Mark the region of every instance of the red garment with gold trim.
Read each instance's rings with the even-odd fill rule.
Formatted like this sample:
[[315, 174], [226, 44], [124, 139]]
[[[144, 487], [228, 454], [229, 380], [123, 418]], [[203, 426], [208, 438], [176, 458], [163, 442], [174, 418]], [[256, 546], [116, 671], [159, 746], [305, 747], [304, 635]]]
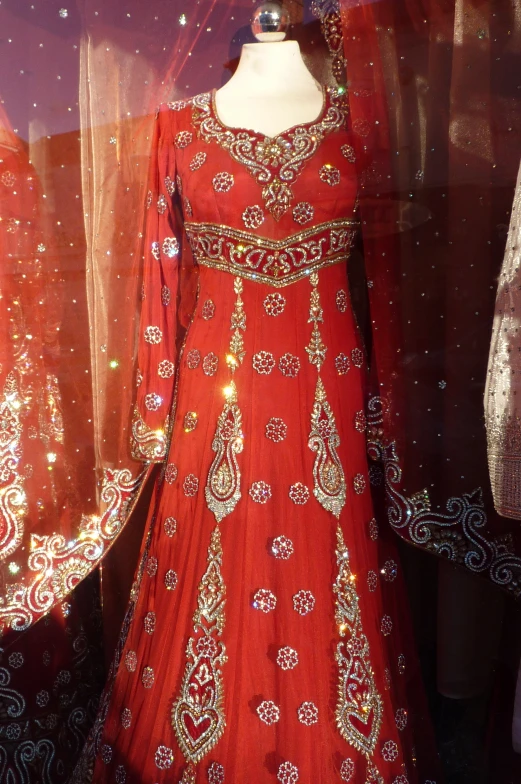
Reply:
[[[138, 397], [133, 424], [133, 454], [141, 459], [166, 462], [158, 484], [129, 617], [95, 732], [95, 782], [291, 783], [374, 782], [401, 784], [417, 782], [409, 712], [404, 687], [409, 660], [404, 640], [408, 625], [397, 562], [384, 557], [369, 490], [364, 411], [365, 356], [349, 300], [346, 265], [356, 228], [357, 177], [344, 96], [327, 89], [319, 118], [270, 138], [249, 130], [228, 128], [218, 118], [213, 93], [163, 107], [158, 114], [148, 204], [145, 271], [139, 341]], [[197, 303], [181, 350], [177, 336], [185, 307], [180, 277], [191, 263], [199, 274]]]

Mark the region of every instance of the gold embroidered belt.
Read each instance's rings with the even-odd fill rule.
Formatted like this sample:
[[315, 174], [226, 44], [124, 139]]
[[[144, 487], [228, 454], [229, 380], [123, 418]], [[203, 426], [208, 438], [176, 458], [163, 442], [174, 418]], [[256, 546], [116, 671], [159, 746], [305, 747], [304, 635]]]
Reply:
[[195, 259], [199, 264], [229, 272], [234, 275], [278, 287], [282, 287], [295, 282], [317, 270], [348, 259], [359, 222], [351, 219], [338, 219], [311, 227], [280, 240], [272, 240], [248, 232], [217, 224], [185, 223], [185, 228]]

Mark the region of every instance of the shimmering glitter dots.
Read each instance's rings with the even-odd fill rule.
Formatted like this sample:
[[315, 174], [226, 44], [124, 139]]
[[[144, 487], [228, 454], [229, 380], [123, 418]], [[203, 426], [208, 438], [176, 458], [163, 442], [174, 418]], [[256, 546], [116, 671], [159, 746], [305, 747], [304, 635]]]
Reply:
[[[400, 774], [394, 779], [393, 780], [392, 784], [409, 784], [409, 780], [406, 775], [402, 774]], [[436, 784], [436, 782], [428, 780], [427, 781], [426, 779], [425, 784]]]
[[303, 702], [297, 711], [298, 720], [303, 724], [307, 726], [310, 726], [318, 722], [318, 709], [316, 705], [312, 702]]
[[112, 747], [107, 744], [101, 745], [100, 754], [102, 760], [105, 764], [109, 764], [112, 759]]
[[275, 558], [283, 560], [288, 560], [294, 552], [294, 547], [292, 541], [287, 537], [282, 535], [273, 539], [271, 550], [272, 553]]
[[155, 612], [150, 611], [146, 613], [144, 620], [144, 628], [146, 633], [150, 635], [154, 633], [155, 629], [156, 621], [156, 616]]
[[350, 368], [350, 361], [348, 357], [343, 353], [339, 353], [335, 359], [335, 365], [338, 375], [346, 375]]
[[225, 773], [224, 768], [222, 764], [216, 762], [212, 762], [208, 769], [208, 784], [224, 784], [225, 778]]
[[351, 145], [345, 144], [341, 146], [341, 152], [345, 159], [351, 163], [355, 163], [356, 157], [354, 148]]
[[330, 164], [326, 164], [320, 168], [319, 172], [319, 176], [322, 182], [332, 187], [337, 186], [340, 182], [340, 173], [339, 169]]
[[305, 616], [313, 610], [315, 606], [315, 599], [312, 593], [306, 590], [299, 590], [293, 597], [293, 604], [294, 610], [302, 616]]
[[299, 778], [298, 768], [294, 765], [287, 761], [279, 766], [277, 773], [277, 778], [280, 784], [295, 784], [298, 782]]
[[273, 355], [271, 352], [261, 351], [253, 355], [252, 361], [255, 371], [262, 375], [267, 375], [271, 373], [275, 366], [275, 360]]
[[367, 576], [368, 589], [372, 592], [376, 590], [378, 583], [378, 578], [377, 573], [373, 570], [369, 570]]
[[171, 293], [169, 288], [166, 285], [161, 287], [161, 301], [163, 306], [167, 306], [170, 304], [171, 298]]
[[124, 729], [129, 729], [131, 725], [132, 718], [132, 714], [130, 708], [123, 708], [121, 712], [120, 721], [121, 719], [121, 724]]
[[396, 709], [395, 718], [395, 722], [398, 730], [403, 731], [407, 725], [408, 715], [406, 710], [402, 708]]
[[156, 575], [158, 567], [158, 561], [156, 557], [150, 556], [147, 560], [146, 567], [146, 571], [149, 577], [153, 577]]
[[161, 378], [165, 379], [170, 378], [174, 375], [175, 369], [174, 363], [168, 360], [162, 360], [158, 366], [158, 374]]
[[391, 617], [388, 615], [384, 615], [381, 621], [381, 631], [384, 636], [388, 636], [392, 631], [393, 625]]
[[193, 474], [188, 474], [185, 478], [183, 482], [183, 490], [185, 495], [189, 497], [195, 496], [198, 491], [199, 485], [199, 479]]
[[174, 590], [177, 586], [178, 582], [178, 578], [176, 572], [171, 569], [166, 572], [164, 580], [165, 587], [169, 590]]
[[190, 162], [189, 167], [191, 171], [195, 171], [201, 168], [205, 164], [208, 155], [204, 152], [197, 152]]
[[382, 746], [381, 751], [383, 759], [387, 762], [392, 762], [396, 760], [398, 756], [398, 748], [397, 743], [391, 740], [387, 740]]
[[155, 241], [151, 243], [151, 253], [154, 259], [158, 261], [160, 260], [160, 249], [159, 242]]
[[158, 198], [157, 205], [157, 210], [160, 215], [164, 214], [167, 209], [167, 202], [165, 197], [162, 193]]
[[364, 355], [361, 349], [356, 348], [352, 350], [351, 355], [352, 361], [355, 367], [360, 368], [363, 366], [364, 360]]
[[186, 131], [180, 131], [175, 137], [175, 143], [178, 148], [183, 149], [187, 147], [193, 140], [193, 136], [191, 132], [184, 130]]
[[203, 372], [208, 376], [213, 376], [217, 373], [219, 359], [216, 354], [212, 352], [210, 352], [204, 357], [202, 366], [203, 368]]
[[286, 305], [286, 301], [283, 295], [278, 292], [276, 292], [267, 295], [263, 303], [267, 315], [275, 317], [282, 314]]
[[363, 410], [356, 412], [354, 419], [354, 427], [357, 432], [364, 433], [366, 429], [367, 423], [365, 415]]
[[294, 669], [298, 664], [298, 654], [296, 650], [288, 646], [286, 646], [279, 649], [277, 655], [277, 664], [281, 669], [285, 671]]
[[234, 184], [234, 176], [227, 172], [218, 172], [212, 180], [212, 184], [215, 191], [219, 193], [225, 193], [229, 191]]
[[369, 521], [368, 526], [368, 531], [369, 537], [374, 541], [378, 540], [379, 532], [378, 524], [375, 518], [374, 518]]
[[152, 667], [147, 666], [143, 668], [141, 680], [144, 687], [148, 689], [152, 687], [154, 683], [155, 677], [154, 672]]
[[173, 196], [175, 194], [176, 188], [175, 182], [168, 176], [166, 176], [164, 180], [164, 183], [167, 191], [169, 195]]
[[178, 240], [174, 237], [167, 237], [163, 240], [162, 247], [162, 251], [167, 257], [172, 258], [179, 254], [180, 246]]
[[215, 304], [211, 299], [207, 299], [204, 303], [202, 307], [201, 314], [203, 320], [207, 321], [213, 318], [215, 314]]
[[340, 776], [343, 781], [348, 782], [352, 780], [355, 770], [355, 764], [352, 759], [346, 757], [343, 761], [340, 767]]
[[148, 210], [152, 204], [153, 198], [153, 194], [151, 190], [150, 189], [147, 193], [146, 202], [146, 209]]
[[173, 484], [177, 478], [178, 474], [178, 470], [176, 465], [172, 463], [167, 465], [165, 473], [165, 481], [169, 484]]
[[286, 353], [282, 355], [279, 361], [279, 369], [283, 375], [287, 377], [292, 378], [296, 377], [300, 369], [300, 361], [298, 357], [290, 353]]
[[269, 589], [258, 589], [254, 595], [253, 600], [253, 607], [267, 614], [275, 609], [277, 601], [276, 597]]
[[354, 121], [352, 126], [355, 133], [363, 138], [367, 137], [371, 131], [371, 127], [369, 122], [363, 118], [359, 118]]
[[126, 653], [125, 658], [125, 664], [129, 672], [134, 672], [137, 667], [137, 655], [135, 651], [131, 650]]
[[399, 673], [403, 675], [405, 673], [406, 665], [405, 657], [403, 654], [399, 654], [397, 658], [397, 664]]
[[190, 411], [185, 414], [183, 422], [183, 427], [184, 431], [188, 433], [193, 431], [197, 427], [198, 421], [198, 417], [196, 412]]
[[170, 538], [174, 536], [177, 530], [177, 522], [175, 518], [171, 517], [167, 517], [163, 524], [164, 531], [166, 535]]
[[353, 488], [356, 494], [361, 494], [365, 491], [366, 487], [366, 480], [362, 473], [358, 473], [353, 479]]
[[301, 505], [305, 504], [309, 500], [310, 494], [309, 489], [302, 483], [298, 482], [290, 486], [289, 492], [289, 496], [292, 501], [297, 505]]
[[314, 214], [314, 209], [309, 202], [299, 202], [293, 209], [292, 213], [294, 221], [303, 226], [313, 220]]
[[201, 359], [201, 355], [199, 349], [192, 349], [187, 353], [186, 360], [186, 364], [189, 369], [195, 369], [199, 366]]
[[115, 780], [116, 784], [125, 784], [126, 780], [126, 773], [125, 769], [123, 765], [118, 765], [115, 772]]
[[398, 565], [394, 560], [390, 559], [384, 563], [381, 572], [385, 580], [389, 582], [393, 582], [396, 578], [398, 573]]
[[339, 312], [343, 313], [347, 311], [349, 299], [346, 291], [342, 289], [337, 291], [336, 296], [336, 306]]
[[261, 721], [269, 726], [279, 721], [280, 717], [280, 709], [273, 701], [265, 700], [257, 707], [257, 713]]
[[145, 407], [150, 411], [156, 411], [161, 407], [162, 399], [158, 394], [154, 393], [149, 393], [144, 397]]
[[156, 326], [148, 326], [144, 331], [144, 338], [147, 343], [152, 344], [159, 344], [162, 339], [162, 331]]
[[271, 498], [272, 494], [270, 485], [263, 481], [259, 481], [252, 483], [249, 492], [250, 496], [254, 502], [261, 504], [266, 504]]
[[287, 426], [281, 418], [271, 417], [267, 424], [265, 431], [266, 437], [276, 443], [283, 441], [287, 435]]
[[174, 754], [171, 748], [167, 747], [163, 745], [159, 745], [155, 753], [154, 760], [156, 765], [159, 769], [163, 770], [167, 769], [171, 767], [174, 761]]
[[246, 228], [252, 229], [256, 229], [260, 227], [264, 221], [264, 214], [262, 209], [259, 205], [247, 206], [242, 215], [242, 219]]

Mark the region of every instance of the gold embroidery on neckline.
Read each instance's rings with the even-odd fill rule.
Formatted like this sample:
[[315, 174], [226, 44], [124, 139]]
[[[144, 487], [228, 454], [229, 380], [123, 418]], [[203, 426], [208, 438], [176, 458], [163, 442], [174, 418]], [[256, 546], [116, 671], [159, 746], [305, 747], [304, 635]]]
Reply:
[[207, 143], [215, 140], [223, 149], [227, 150], [233, 159], [246, 167], [259, 185], [263, 186], [262, 197], [266, 208], [277, 221], [287, 212], [293, 196], [291, 187], [301, 172], [305, 163], [312, 157], [327, 134], [340, 128], [346, 120], [347, 108], [345, 97], [334, 88], [325, 88], [323, 109], [318, 119], [309, 123], [297, 125], [272, 138], [254, 131], [241, 128], [231, 128], [224, 125], [216, 113], [212, 93], [206, 93], [193, 98], [192, 122], [200, 138]]

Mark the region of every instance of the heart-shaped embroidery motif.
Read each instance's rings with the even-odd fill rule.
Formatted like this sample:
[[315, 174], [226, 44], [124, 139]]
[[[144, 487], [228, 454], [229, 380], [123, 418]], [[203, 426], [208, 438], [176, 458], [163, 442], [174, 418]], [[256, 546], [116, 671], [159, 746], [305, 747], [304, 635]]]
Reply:
[[173, 712], [174, 725], [180, 747], [187, 758], [196, 764], [211, 749], [222, 735], [223, 728], [221, 718], [218, 712], [212, 708], [201, 709], [183, 700], [175, 706]]

